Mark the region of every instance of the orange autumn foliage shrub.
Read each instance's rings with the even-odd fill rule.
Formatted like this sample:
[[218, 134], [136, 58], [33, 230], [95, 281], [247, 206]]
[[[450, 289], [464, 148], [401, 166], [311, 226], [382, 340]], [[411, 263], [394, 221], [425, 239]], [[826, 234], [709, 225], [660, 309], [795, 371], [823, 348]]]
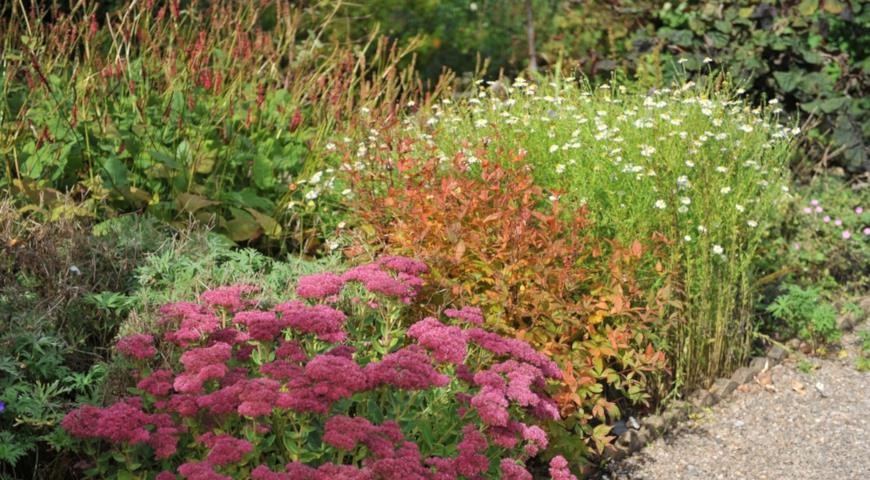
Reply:
[[470, 304], [481, 308], [491, 328], [521, 338], [552, 357], [563, 368], [564, 379], [556, 396], [562, 411], [570, 419], [561, 424], [567, 438], [579, 432], [599, 453], [610, 439], [608, 424], [620, 415], [620, 407], [647, 402], [653, 394], [651, 376], [665, 368], [664, 354], [652, 347], [648, 326], [655, 320], [655, 292], [645, 292], [636, 277], [636, 269], [653, 254], [638, 240], [627, 246], [595, 236], [585, 208], [572, 212], [561, 212], [557, 194], [536, 186], [521, 153], [502, 163], [484, 158], [478, 161], [461, 155], [446, 162], [437, 158], [417, 159], [422, 153], [399, 141], [399, 147], [385, 155], [381, 168], [370, 167], [355, 173], [355, 209], [369, 235], [366, 241], [387, 253], [411, 255], [429, 264], [431, 271], [427, 279], [428, 308], [435, 311], [453, 304]]

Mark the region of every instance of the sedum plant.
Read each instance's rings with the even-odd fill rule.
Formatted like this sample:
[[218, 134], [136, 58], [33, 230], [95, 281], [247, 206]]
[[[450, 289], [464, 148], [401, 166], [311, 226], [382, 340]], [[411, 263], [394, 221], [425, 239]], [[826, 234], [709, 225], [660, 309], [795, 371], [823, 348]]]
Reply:
[[[133, 334], [119, 340], [116, 350], [129, 359], [136, 382], [129, 395], [106, 407], [84, 404], [67, 415], [61, 424], [72, 436], [82, 439], [82, 452], [89, 458], [87, 476], [100, 478], [175, 479], [377, 479], [532, 478], [523, 463], [547, 447], [548, 439], [538, 422], [560, 418], [555, 403], [547, 393], [547, 382], [561, 375], [554, 363], [522, 341], [503, 337], [482, 328], [482, 311], [469, 307], [445, 310], [442, 319], [427, 317], [405, 328], [403, 305], [414, 303], [426, 265], [405, 257], [385, 257], [339, 274], [326, 272], [300, 278], [297, 287], [298, 300], [266, 305], [255, 298], [256, 286], [234, 286], [205, 291], [196, 302], [171, 303], [162, 307], [162, 327], [155, 332]], [[553, 478], [572, 479], [564, 457], [555, 457], [549, 466]]]

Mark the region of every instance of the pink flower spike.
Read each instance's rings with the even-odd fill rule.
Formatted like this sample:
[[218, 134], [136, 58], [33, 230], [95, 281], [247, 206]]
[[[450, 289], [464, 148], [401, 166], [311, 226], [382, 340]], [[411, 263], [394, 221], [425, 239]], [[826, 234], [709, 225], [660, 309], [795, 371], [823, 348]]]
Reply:
[[824, 223], [829, 223], [831, 221], [831, 217], [829, 216], [825, 216], [823, 219]]
[[847, 239], [851, 238], [851, 232], [848, 230], [844, 230], [842, 233], [842, 237], [843, 239]]

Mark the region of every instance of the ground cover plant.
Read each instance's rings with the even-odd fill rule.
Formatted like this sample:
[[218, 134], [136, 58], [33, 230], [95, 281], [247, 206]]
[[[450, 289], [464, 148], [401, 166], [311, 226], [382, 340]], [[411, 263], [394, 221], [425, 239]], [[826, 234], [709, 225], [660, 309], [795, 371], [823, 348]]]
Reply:
[[835, 308], [821, 298], [818, 289], [803, 289], [795, 285], [788, 285], [782, 295], [778, 296], [772, 304], [768, 306], [768, 310], [774, 318], [785, 323], [791, 335], [808, 342], [812, 349], [835, 341], [842, 335], [836, 326], [837, 312]]
[[[778, 223], [777, 212], [789, 198], [787, 162], [794, 128], [777, 125], [775, 101], [768, 110], [754, 109], [711, 84], [702, 86], [688, 83], [642, 95], [614, 84], [591, 90], [570, 80], [556, 78], [540, 87], [521, 79], [511, 84], [499, 81], [459, 102], [442, 102], [404, 130], [408, 138], [423, 138], [435, 157], [461, 154], [473, 164], [486, 157], [500, 158], [499, 151], [522, 151], [538, 185], [550, 193], [549, 200], [567, 211], [587, 210], [596, 235], [629, 244], [636, 239], [660, 238], [668, 243], [661, 265], [673, 274], [665, 287], [669, 290], [668, 320], [659, 331], [670, 340], [668, 347], [677, 386], [689, 388], [707, 382], [739, 365], [748, 354], [753, 329], [751, 318], [756, 262], [769, 228]], [[476, 152], [475, 145], [486, 145], [485, 153]]]
[[3, 139], [3, 172], [0, 187], [14, 192], [19, 203], [53, 200], [60, 193], [71, 192], [93, 213], [144, 211], [168, 222], [182, 225], [191, 217], [213, 226], [235, 241], [272, 240], [272, 248], [309, 252], [317, 249], [320, 231], [339, 222], [341, 189], [328, 182], [329, 154], [323, 139], [341, 130], [352, 130], [357, 116], [393, 116], [409, 102], [425, 103], [411, 63], [406, 69], [398, 66], [409, 52], [374, 36], [357, 50], [323, 33], [335, 11], [323, 2], [306, 7], [277, 2], [212, 2], [202, 5], [135, 1], [101, 18], [83, 2], [69, 12], [57, 7], [26, 9], [15, 1], [2, 7], [4, 59], [0, 68], [0, 134]]
[[[106, 407], [84, 405], [66, 415], [62, 425], [72, 436], [85, 439], [89, 476], [104, 478], [256, 478], [479, 478], [532, 478], [522, 462], [547, 447], [547, 436], [535, 423], [560, 416], [546, 391], [547, 381], [561, 375], [555, 364], [525, 343], [483, 330], [481, 310], [468, 307], [443, 311], [448, 324], [430, 316], [406, 328], [402, 319], [404, 304], [413, 302], [427, 266], [405, 257], [385, 257], [373, 264], [361, 265], [341, 274], [324, 273], [301, 277], [295, 291], [302, 300], [267, 305], [258, 302], [255, 286], [224, 287], [204, 292], [197, 302], [169, 303], [162, 308], [163, 329], [120, 338], [116, 350], [128, 358], [138, 384], [131, 394]], [[553, 478], [570, 478], [564, 458], [556, 457], [549, 466]]]

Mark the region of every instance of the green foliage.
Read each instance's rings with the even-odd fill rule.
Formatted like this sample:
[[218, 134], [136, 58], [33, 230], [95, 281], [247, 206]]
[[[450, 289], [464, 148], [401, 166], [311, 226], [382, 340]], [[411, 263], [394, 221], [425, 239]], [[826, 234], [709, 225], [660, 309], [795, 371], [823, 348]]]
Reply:
[[[100, 383], [105, 373], [104, 365], [95, 363], [88, 370], [81, 372], [73, 371], [66, 358], [75, 352], [61, 339], [54, 336], [14, 329], [0, 336], [0, 392], [0, 400], [6, 407], [0, 414], [0, 472], [9, 473], [26, 470], [26, 468], [16, 469], [16, 465], [27, 456], [34, 456], [38, 450], [49, 448], [58, 450], [65, 445], [55, 441], [54, 430], [68, 409], [71, 402], [97, 401]], [[46, 467], [35, 460], [28, 466], [35, 470]]]
[[663, 322], [660, 333], [672, 342], [663, 347], [673, 363], [677, 385], [694, 386], [735, 368], [748, 353], [751, 336], [751, 289], [757, 276], [755, 264], [768, 237], [768, 228], [779, 223], [778, 211], [787, 199], [787, 159], [790, 154], [793, 130], [777, 124], [777, 117], [708, 86], [687, 84], [645, 95], [614, 83], [595, 90], [577, 86], [575, 81], [553, 78], [549, 85], [538, 87], [519, 80], [511, 86], [500, 81], [457, 103], [443, 103], [420, 119], [408, 136], [431, 139], [432, 145], [421, 149], [440, 157], [460, 156], [474, 168], [480, 158], [505, 158], [505, 152], [523, 152], [524, 161], [532, 170], [537, 184], [549, 192], [547, 202], [558, 202], [565, 212], [587, 208], [596, 235], [629, 244], [633, 239], [656, 238], [663, 242], [660, 264], [646, 264], [647, 277], [662, 269], [672, 274], [667, 283], [643, 285], [648, 295], [663, 287], [662, 315], [671, 321]]
[[[742, 85], [758, 105], [776, 98], [782, 108], [800, 120], [804, 133], [806, 169], [821, 161], [823, 167], [838, 164], [857, 174], [870, 168], [868, 157], [870, 132], [870, 60], [868, 56], [870, 7], [859, 0], [705, 0], [690, 2], [666, 2], [646, 0], [586, 0], [531, 1], [539, 64], [553, 71], [578, 71], [598, 81], [613, 75], [634, 77], [647, 87], [661, 87], [686, 74], [701, 76], [718, 68], [741, 80]], [[530, 62], [526, 35], [527, 19], [524, 1], [498, 1], [438, 0], [409, 3], [392, 0], [376, 0], [348, 8], [353, 18], [380, 24], [391, 34], [403, 39], [418, 35], [423, 38], [421, 68], [431, 74], [446, 65], [460, 72], [474, 71], [474, 51], [492, 60], [486, 73], [493, 75], [503, 71], [512, 76], [524, 70]], [[371, 25], [356, 20], [355, 28], [362, 30]]]
[[823, 300], [817, 287], [804, 289], [796, 285], [786, 285], [782, 294], [767, 308], [774, 318], [783, 322], [790, 334], [808, 342], [815, 348], [819, 347], [838, 340], [841, 334], [836, 324], [837, 312], [833, 306]]

